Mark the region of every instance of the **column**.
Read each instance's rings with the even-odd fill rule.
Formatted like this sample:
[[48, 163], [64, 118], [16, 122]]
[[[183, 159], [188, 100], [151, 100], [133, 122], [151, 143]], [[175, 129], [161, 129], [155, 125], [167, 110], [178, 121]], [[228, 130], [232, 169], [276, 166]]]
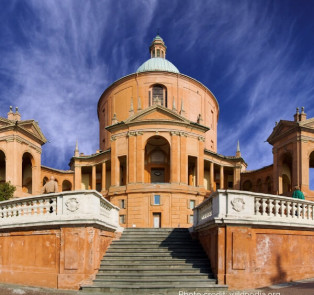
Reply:
[[138, 133], [136, 139], [136, 182], [143, 183], [144, 183], [144, 156], [143, 139], [142, 133]]
[[101, 178], [102, 184], [101, 182], [102, 191], [105, 191], [106, 189], [106, 162], [103, 162], [102, 165], [102, 180]]
[[233, 189], [238, 190], [240, 190], [240, 179], [241, 167], [242, 166], [238, 167], [237, 166], [233, 168]]
[[119, 186], [119, 163], [117, 155], [116, 146], [117, 143], [115, 138], [113, 135], [111, 138], [111, 186]]
[[222, 166], [220, 166], [220, 189], [224, 189], [224, 167]]
[[81, 166], [79, 166], [76, 162], [74, 165], [74, 190], [81, 190]]
[[179, 132], [171, 132], [171, 148], [170, 171], [170, 182], [173, 183], [179, 183], [180, 179], [180, 150]]
[[181, 166], [180, 173], [180, 182], [184, 184], [188, 184], [188, 161], [187, 163], [188, 158], [186, 152], [187, 137], [185, 133], [181, 133], [180, 140], [180, 162]]
[[92, 190], [96, 190], [96, 167], [94, 164], [92, 167]]
[[204, 185], [204, 146], [205, 138], [201, 136], [199, 138], [199, 152], [197, 170], [198, 170], [197, 175], [197, 185], [203, 187]]
[[135, 183], [136, 181], [136, 138], [136, 134], [134, 131], [128, 133], [128, 179], [129, 177], [128, 182], [131, 183]]
[[212, 161], [210, 164], [210, 190], [213, 191], [214, 189], [214, 164]]

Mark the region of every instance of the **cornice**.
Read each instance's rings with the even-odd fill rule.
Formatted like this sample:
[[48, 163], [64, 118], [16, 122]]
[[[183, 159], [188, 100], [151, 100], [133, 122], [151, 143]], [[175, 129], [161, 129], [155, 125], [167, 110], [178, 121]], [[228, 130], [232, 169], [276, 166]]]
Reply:
[[29, 141], [18, 135], [6, 135], [8, 136], [4, 136], [0, 137], [0, 141], [13, 142], [15, 141], [16, 142], [23, 144], [25, 144], [32, 148], [37, 152], [41, 154], [42, 151], [40, 147], [38, 147]]

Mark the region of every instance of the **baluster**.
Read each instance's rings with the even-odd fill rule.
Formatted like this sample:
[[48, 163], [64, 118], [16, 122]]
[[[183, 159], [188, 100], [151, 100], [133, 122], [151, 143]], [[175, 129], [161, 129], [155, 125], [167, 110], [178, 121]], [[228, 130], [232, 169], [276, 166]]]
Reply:
[[255, 198], [255, 215], [261, 216], [259, 215], [261, 215], [260, 210], [261, 205], [260, 203], [261, 199], [259, 198]]
[[284, 215], [285, 205], [283, 200], [280, 200], [280, 216], [283, 217]]
[[276, 218], [279, 214], [280, 206], [279, 207], [280, 201], [276, 199], [275, 201], [274, 199], [274, 215]]
[[302, 218], [301, 217], [301, 208], [300, 203], [296, 203], [296, 214], [295, 214], [298, 219]]
[[274, 216], [273, 210], [274, 208], [274, 203], [272, 199], [268, 199], [269, 209], [268, 217], [269, 216]]
[[263, 197], [261, 207], [261, 215], [264, 215], [265, 211], [266, 198], [265, 200]]

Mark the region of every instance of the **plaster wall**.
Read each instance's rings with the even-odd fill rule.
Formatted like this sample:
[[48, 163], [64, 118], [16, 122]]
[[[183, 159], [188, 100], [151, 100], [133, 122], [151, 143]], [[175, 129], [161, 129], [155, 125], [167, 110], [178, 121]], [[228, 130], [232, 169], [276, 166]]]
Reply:
[[74, 289], [78, 290], [81, 284], [90, 282], [93, 278], [99, 267], [101, 259], [115, 236], [114, 232], [111, 232], [92, 227], [63, 227], [56, 229], [39, 230], [39, 228], [35, 230], [0, 232], [0, 268], [1, 266], [0, 278], [1, 282], [7, 283], [65, 289]]
[[[112, 84], [102, 95], [99, 100], [98, 107], [98, 114], [100, 129], [100, 148], [103, 150], [110, 148], [110, 133], [104, 128], [112, 124], [111, 120], [116, 113], [118, 122], [124, 121], [133, 114], [130, 111], [132, 104], [134, 114], [141, 110], [149, 107], [149, 90], [152, 85], [157, 84], [164, 85], [167, 89], [167, 107], [178, 112], [183, 116], [192, 122], [196, 122], [200, 114], [201, 118], [200, 124], [207, 126], [211, 129], [206, 133], [205, 144], [206, 148], [215, 152], [217, 151], [217, 124], [219, 112], [219, 107], [215, 97], [207, 88], [197, 81], [185, 75], [163, 72], [148, 72], [146, 73], [132, 74], [121, 79]], [[183, 112], [181, 110], [183, 100]]]
[[204, 228], [196, 234], [211, 262], [212, 268], [218, 280], [218, 284], [227, 284], [230, 289], [243, 289], [256, 288], [289, 281], [310, 278], [314, 276], [314, 259], [312, 254], [314, 250], [314, 232], [307, 230], [293, 230], [278, 228], [255, 228], [249, 225], [237, 226], [227, 225], [223, 227], [216, 226], [212, 227]]

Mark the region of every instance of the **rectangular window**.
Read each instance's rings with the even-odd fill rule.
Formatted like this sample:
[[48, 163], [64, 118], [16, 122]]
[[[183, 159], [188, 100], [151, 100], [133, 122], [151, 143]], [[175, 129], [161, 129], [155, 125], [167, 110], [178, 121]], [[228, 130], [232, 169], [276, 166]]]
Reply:
[[157, 57], [160, 57], [160, 51], [161, 50], [157, 49]]
[[120, 201], [120, 209], [125, 209], [126, 208], [125, 205], [125, 200], [123, 199], [121, 200]]
[[194, 216], [192, 215], [188, 215], [188, 223], [193, 224], [194, 220]]
[[190, 200], [189, 207], [190, 209], [194, 209], [195, 207], [195, 200]]
[[125, 224], [125, 215], [120, 215], [120, 224]]
[[160, 195], [154, 195], [154, 205], [160, 205]]

